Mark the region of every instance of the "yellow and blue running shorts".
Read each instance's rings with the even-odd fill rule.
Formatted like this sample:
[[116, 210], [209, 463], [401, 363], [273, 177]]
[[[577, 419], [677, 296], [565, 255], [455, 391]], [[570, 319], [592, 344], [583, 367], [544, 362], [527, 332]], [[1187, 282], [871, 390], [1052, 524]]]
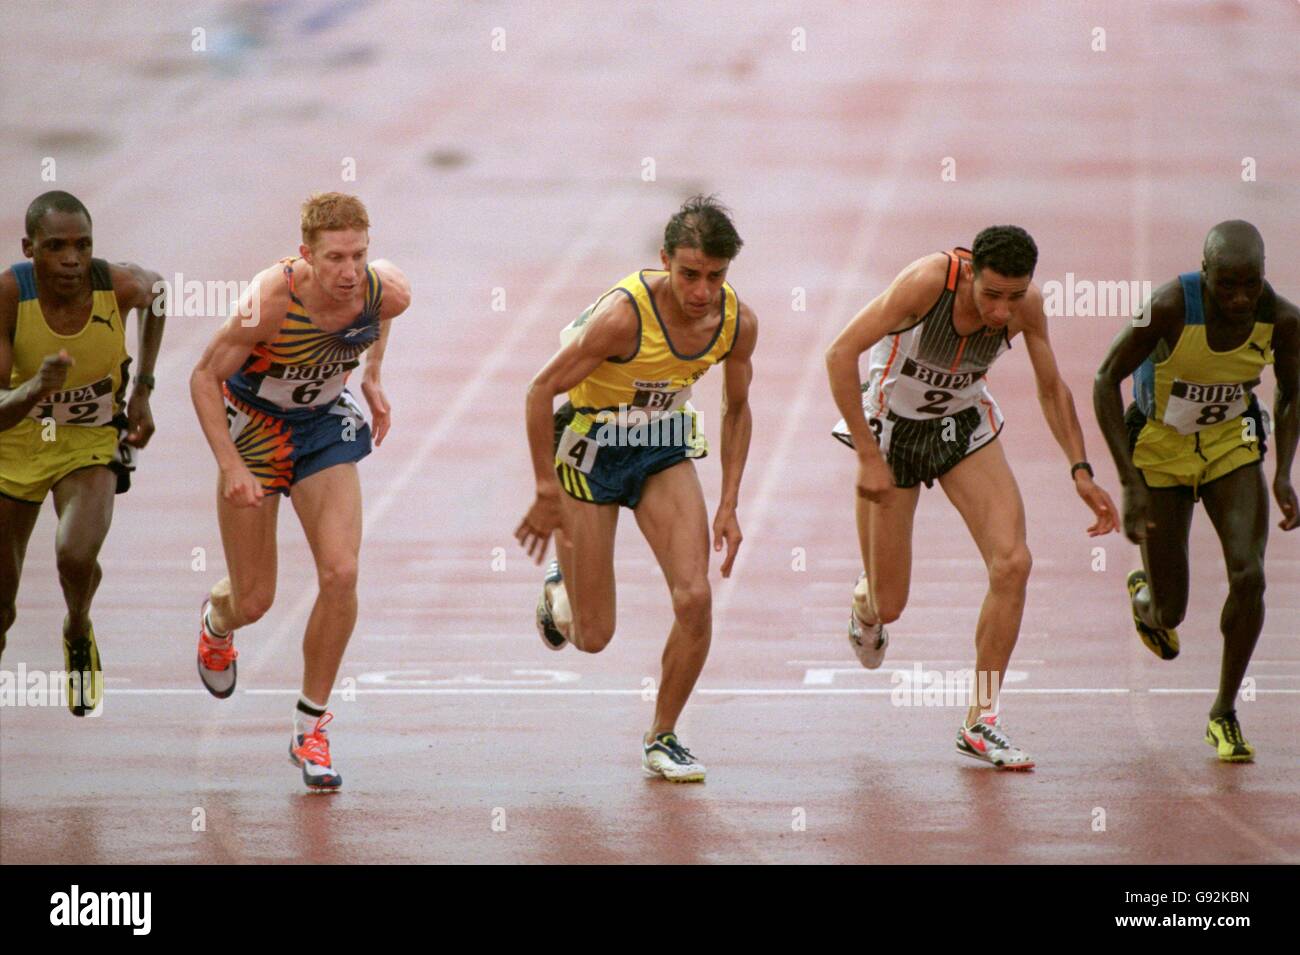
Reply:
[[554, 415], [555, 467], [562, 486], [571, 497], [587, 503], [620, 505], [634, 509], [640, 500], [645, 481], [651, 476], [685, 460], [706, 457], [707, 443], [699, 427], [698, 413], [688, 406], [660, 417], [649, 423], [628, 427], [600, 423], [589, 414], [576, 412], [572, 404], [567, 401]]

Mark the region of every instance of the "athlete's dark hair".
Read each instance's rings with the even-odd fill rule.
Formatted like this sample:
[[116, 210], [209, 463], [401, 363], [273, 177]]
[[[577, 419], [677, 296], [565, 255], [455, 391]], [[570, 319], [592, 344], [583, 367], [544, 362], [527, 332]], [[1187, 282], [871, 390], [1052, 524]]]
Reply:
[[27, 208], [25, 219], [25, 230], [27, 239], [34, 239], [37, 227], [42, 219], [50, 212], [59, 212], [72, 214], [79, 213], [85, 215], [88, 225], [92, 221], [89, 211], [79, 199], [67, 192], [57, 190], [47, 192], [34, 199]]
[[669, 220], [664, 232], [663, 248], [670, 259], [678, 247], [698, 249], [710, 257], [730, 260], [736, 257], [743, 245], [743, 241], [738, 234], [729, 216], [729, 210], [714, 196], [695, 195], [686, 200], [679, 211]]
[[977, 272], [986, 267], [1008, 278], [1032, 276], [1036, 265], [1038, 252], [1034, 239], [1023, 229], [1012, 225], [990, 226], [977, 234], [972, 247], [972, 267]]

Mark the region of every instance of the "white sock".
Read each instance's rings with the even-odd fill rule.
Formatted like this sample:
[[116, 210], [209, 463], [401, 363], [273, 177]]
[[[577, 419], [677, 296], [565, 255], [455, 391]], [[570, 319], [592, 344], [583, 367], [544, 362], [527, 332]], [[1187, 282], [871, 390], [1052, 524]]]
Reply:
[[[306, 735], [314, 730], [319, 716], [305, 712], [296, 706], [294, 712], [294, 735]], [[299, 704], [309, 707], [314, 710], [320, 711], [320, 715], [324, 715], [326, 707], [309, 699], [304, 695], [300, 695]]]
[[217, 639], [224, 639], [229, 637], [229, 631], [220, 631], [213, 625], [211, 615], [211, 608], [210, 605], [204, 614], [204, 625], [209, 635]]

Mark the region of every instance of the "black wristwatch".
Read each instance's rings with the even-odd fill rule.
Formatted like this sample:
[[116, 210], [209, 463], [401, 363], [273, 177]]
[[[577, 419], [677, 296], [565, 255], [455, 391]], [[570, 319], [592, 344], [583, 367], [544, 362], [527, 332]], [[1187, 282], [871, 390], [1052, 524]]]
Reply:
[[1086, 471], [1090, 478], [1095, 476], [1090, 464], [1086, 461], [1082, 461], [1072, 465], [1070, 472], [1070, 476], [1072, 480], [1075, 478], [1076, 473], [1080, 470]]
[[140, 374], [136, 376], [136, 385], [143, 385], [149, 388], [151, 392], [156, 389], [156, 383], [153, 375], [145, 374]]

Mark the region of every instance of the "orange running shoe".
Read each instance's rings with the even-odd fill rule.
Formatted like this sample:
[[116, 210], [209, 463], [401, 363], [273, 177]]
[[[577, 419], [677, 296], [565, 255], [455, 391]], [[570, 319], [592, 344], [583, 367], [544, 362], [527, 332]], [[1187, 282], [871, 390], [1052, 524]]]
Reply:
[[204, 685], [212, 695], [220, 699], [228, 698], [234, 692], [237, 676], [236, 659], [239, 653], [233, 647], [233, 632], [222, 638], [214, 637], [207, 628], [207, 610], [210, 603], [205, 600], [202, 610], [197, 652], [199, 676]]
[[332, 768], [328, 737], [323, 727], [334, 717], [328, 712], [318, 718], [312, 731], [305, 734], [295, 734], [291, 739], [289, 753], [291, 762], [302, 769], [303, 781], [310, 790], [328, 792], [337, 791], [342, 783], [341, 775]]

